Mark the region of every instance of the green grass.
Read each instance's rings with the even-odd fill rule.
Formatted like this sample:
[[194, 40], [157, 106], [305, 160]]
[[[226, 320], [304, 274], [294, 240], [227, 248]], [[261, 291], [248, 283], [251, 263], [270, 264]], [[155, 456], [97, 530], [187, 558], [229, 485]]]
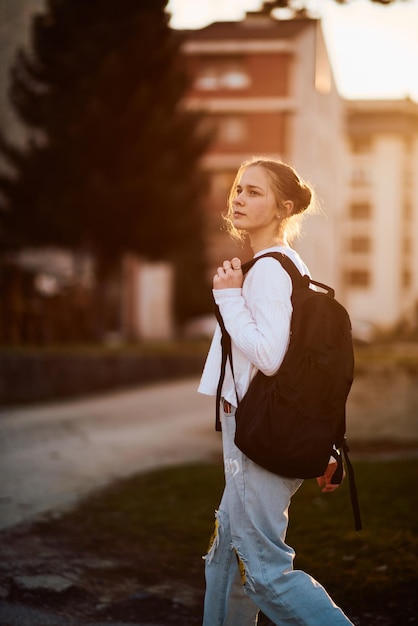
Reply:
[[[334, 598], [351, 616], [383, 613], [396, 615], [395, 621], [385, 623], [408, 624], [418, 611], [417, 591], [418, 577], [418, 514], [416, 490], [418, 459], [401, 459], [394, 461], [356, 462], [355, 467], [364, 529], [358, 533], [354, 529], [347, 483], [333, 494], [322, 495], [315, 481], [306, 481], [294, 498], [291, 506], [288, 542], [296, 549], [295, 567], [304, 569], [322, 582]], [[119, 560], [126, 573], [137, 577], [140, 582], [160, 581], [168, 577], [188, 584], [203, 592], [203, 569], [201, 557], [205, 552], [213, 521], [213, 511], [217, 507], [223, 487], [222, 467], [218, 464], [198, 464], [165, 469], [123, 480], [82, 503], [76, 510], [65, 514], [59, 519], [46, 521], [37, 526], [42, 535], [65, 541], [67, 546], [76, 551]]]
[[332, 590], [333, 597], [346, 608], [354, 607], [359, 611], [367, 611], [370, 606], [376, 609], [380, 606], [395, 610], [400, 609], [412, 617], [418, 606], [416, 595], [418, 580], [418, 517], [416, 483], [418, 475], [418, 459], [411, 459], [388, 462], [357, 462], [355, 466], [364, 529], [358, 533], [354, 530], [347, 484], [332, 494], [326, 496], [318, 493], [314, 481], [306, 481], [295, 498], [291, 510], [291, 523], [288, 536], [289, 543], [296, 549], [297, 556], [295, 566], [306, 570]]

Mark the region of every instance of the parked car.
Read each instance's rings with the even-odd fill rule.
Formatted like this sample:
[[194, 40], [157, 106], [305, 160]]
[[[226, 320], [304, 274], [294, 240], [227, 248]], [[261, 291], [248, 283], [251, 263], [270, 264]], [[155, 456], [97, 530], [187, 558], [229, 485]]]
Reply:
[[192, 319], [187, 322], [183, 328], [183, 334], [185, 338], [211, 338], [214, 332], [216, 325], [216, 317], [212, 314], [207, 314], [209, 315], [200, 316]]
[[352, 320], [352, 335], [354, 344], [359, 345], [368, 345], [373, 342], [377, 335], [377, 330], [376, 326], [372, 323], [364, 320]]

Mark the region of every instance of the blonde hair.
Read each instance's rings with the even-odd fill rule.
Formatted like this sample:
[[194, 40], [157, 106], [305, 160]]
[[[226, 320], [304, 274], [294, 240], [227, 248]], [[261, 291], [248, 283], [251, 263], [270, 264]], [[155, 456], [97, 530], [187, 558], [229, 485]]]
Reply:
[[290, 200], [293, 204], [293, 209], [290, 215], [282, 215], [282, 219], [278, 220], [279, 230], [286, 233], [286, 237], [290, 241], [300, 234], [302, 218], [302, 214], [310, 208], [313, 204], [314, 191], [311, 187], [300, 179], [294, 168], [279, 160], [256, 156], [242, 163], [238, 171], [228, 195], [227, 210], [224, 219], [227, 231], [234, 239], [242, 241], [246, 238], [246, 233], [235, 228], [233, 221], [234, 206], [233, 205], [237, 187], [244, 171], [248, 168], [254, 166], [259, 166], [264, 168], [268, 174], [279, 211], [284, 201]]

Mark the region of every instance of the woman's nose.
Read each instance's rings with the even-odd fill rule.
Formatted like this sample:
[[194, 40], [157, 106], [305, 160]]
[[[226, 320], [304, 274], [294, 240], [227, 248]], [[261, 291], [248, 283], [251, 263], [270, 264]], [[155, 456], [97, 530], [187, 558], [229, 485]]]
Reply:
[[243, 203], [243, 199], [242, 192], [238, 192], [234, 200], [234, 204], [237, 204], [242, 205]]

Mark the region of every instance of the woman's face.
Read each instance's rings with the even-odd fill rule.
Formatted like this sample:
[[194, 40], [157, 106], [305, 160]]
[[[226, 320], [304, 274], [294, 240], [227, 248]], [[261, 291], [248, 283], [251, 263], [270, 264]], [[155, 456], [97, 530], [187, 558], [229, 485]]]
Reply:
[[274, 191], [273, 191], [268, 173], [262, 166], [254, 165], [246, 168], [243, 172], [238, 182], [233, 200], [233, 211], [232, 220], [236, 229], [247, 231], [252, 236], [259, 236], [267, 239], [270, 235], [272, 239], [277, 234], [278, 224], [278, 216], [279, 212]]

